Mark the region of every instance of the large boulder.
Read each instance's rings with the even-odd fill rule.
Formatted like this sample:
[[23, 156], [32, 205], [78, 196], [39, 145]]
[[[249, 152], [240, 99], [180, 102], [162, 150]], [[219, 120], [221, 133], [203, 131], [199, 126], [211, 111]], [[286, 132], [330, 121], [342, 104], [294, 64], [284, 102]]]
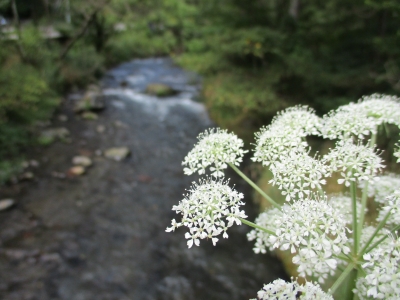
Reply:
[[175, 95], [179, 92], [167, 85], [162, 83], [152, 83], [148, 85], [147, 86], [145, 90], [146, 93], [152, 95], [159, 97], [166, 97]]
[[74, 111], [77, 113], [81, 113], [87, 111], [100, 111], [104, 109], [105, 107], [105, 100], [103, 95], [98, 91], [90, 90], [85, 93], [85, 95], [81, 99], [77, 101], [74, 107]]

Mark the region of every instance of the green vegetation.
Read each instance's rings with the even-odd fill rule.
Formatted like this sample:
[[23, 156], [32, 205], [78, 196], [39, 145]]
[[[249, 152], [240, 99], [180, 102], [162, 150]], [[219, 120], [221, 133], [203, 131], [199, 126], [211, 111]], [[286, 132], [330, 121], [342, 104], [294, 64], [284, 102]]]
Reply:
[[[324, 1], [276, 0], [229, 0], [211, 1], [189, 0], [74, 0], [56, 1], [0, 0], [0, 13], [15, 25], [12, 33], [0, 30], [0, 163], [19, 157], [25, 147], [31, 143], [32, 127], [37, 121], [48, 119], [59, 102], [59, 97], [69, 89], [83, 88], [98, 79], [108, 67], [136, 57], [171, 56], [178, 64], [196, 71], [204, 76], [204, 100], [212, 116], [220, 126], [233, 130], [248, 141], [254, 129], [269, 122], [277, 110], [299, 103], [312, 105], [320, 114], [372, 92], [395, 94], [400, 91], [400, 5], [397, 0], [328, 0]], [[56, 39], [44, 38], [43, 29], [46, 25], [59, 31], [62, 36]]]

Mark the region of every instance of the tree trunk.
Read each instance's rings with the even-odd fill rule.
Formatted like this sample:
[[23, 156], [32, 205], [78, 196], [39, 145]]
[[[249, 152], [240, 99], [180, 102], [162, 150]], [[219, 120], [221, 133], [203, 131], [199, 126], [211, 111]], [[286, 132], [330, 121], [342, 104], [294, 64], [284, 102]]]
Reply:
[[17, 42], [16, 40], [18, 51], [22, 60], [24, 61], [25, 59], [25, 55], [24, 50], [21, 43], [21, 32], [19, 16], [16, 3], [16, 0], [11, 0], [11, 5], [13, 16], [13, 20], [17, 36]]
[[289, 11], [288, 10], [289, 15], [293, 17], [294, 20], [296, 20], [298, 19], [300, 4], [300, 0], [290, 0]]

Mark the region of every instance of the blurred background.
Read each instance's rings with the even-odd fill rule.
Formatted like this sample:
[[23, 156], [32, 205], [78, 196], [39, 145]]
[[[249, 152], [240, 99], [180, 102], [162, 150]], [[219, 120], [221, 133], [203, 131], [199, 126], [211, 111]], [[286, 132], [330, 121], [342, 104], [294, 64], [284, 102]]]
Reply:
[[[245, 264], [252, 246], [239, 237], [218, 255], [218, 246], [187, 252], [182, 230], [165, 238], [164, 231], [173, 215], [170, 210], [193, 179], [183, 178], [180, 164], [199, 132], [213, 125], [232, 130], [248, 143], [252, 143], [254, 131], [270, 122], [277, 111], [298, 104], [310, 105], [320, 116], [339, 106], [373, 93], [400, 94], [400, 4], [398, 0], [114, 0], [0, 0], [0, 217], [1, 233], [0, 253], [1, 269], [0, 295], [7, 299], [240, 299], [255, 296], [258, 289], [273, 278], [286, 276], [278, 259], [271, 257]], [[389, 169], [395, 169], [391, 154], [399, 132], [391, 128], [391, 135], [379, 141]], [[245, 162], [244, 170], [265, 186], [270, 175]], [[148, 253], [140, 267], [126, 262], [131, 248]], [[133, 224], [138, 215], [153, 215], [152, 226], [144, 226], [146, 218]], [[241, 249], [243, 244], [249, 244], [244, 253], [231, 257], [230, 247]], [[118, 260], [111, 259], [113, 249], [112, 245], [119, 245]], [[315, 148], [323, 153], [326, 145], [315, 139]], [[249, 215], [256, 215], [259, 206], [250, 203]], [[272, 272], [259, 267], [276, 262]], [[142, 206], [133, 203], [132, 198], [139, 199]], [[109, 266], [103, 265], [104, 260], [110, 260]], [[227, 264], [215, 265], [225, 259]]]

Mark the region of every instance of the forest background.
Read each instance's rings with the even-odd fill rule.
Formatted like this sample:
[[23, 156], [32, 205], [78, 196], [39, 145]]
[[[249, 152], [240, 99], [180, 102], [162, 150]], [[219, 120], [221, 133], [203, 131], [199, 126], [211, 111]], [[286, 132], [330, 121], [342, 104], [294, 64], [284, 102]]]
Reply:
[[[334, 108], [372, 93], [400, 94], [400, 3], [396, 0], [203, 0], [0, 0], [0, 16], [4, 17], [0, 32], [0, 184], [7, 182], [17, 170], [27, 149], [40, 143], [36, 134], [37, 125], [50, 118], [59, 105], [63, 95], [69, 91], [82, 89], [99, 78], [107, 68], [134, 58], [161, 56], [171, 56], [177, 64], [200, 73], [204, 77], [202, 98], [206, 104], [212, 117], [219, 126], [233, 130], [244, 139], [251, 141], [254, 130], [269, 122], [278, 110], [297, 104], [309, 104], [321, 115]], [[43, 36], [44, 28], [52, 28], [61, 34], [52, 40]]]

